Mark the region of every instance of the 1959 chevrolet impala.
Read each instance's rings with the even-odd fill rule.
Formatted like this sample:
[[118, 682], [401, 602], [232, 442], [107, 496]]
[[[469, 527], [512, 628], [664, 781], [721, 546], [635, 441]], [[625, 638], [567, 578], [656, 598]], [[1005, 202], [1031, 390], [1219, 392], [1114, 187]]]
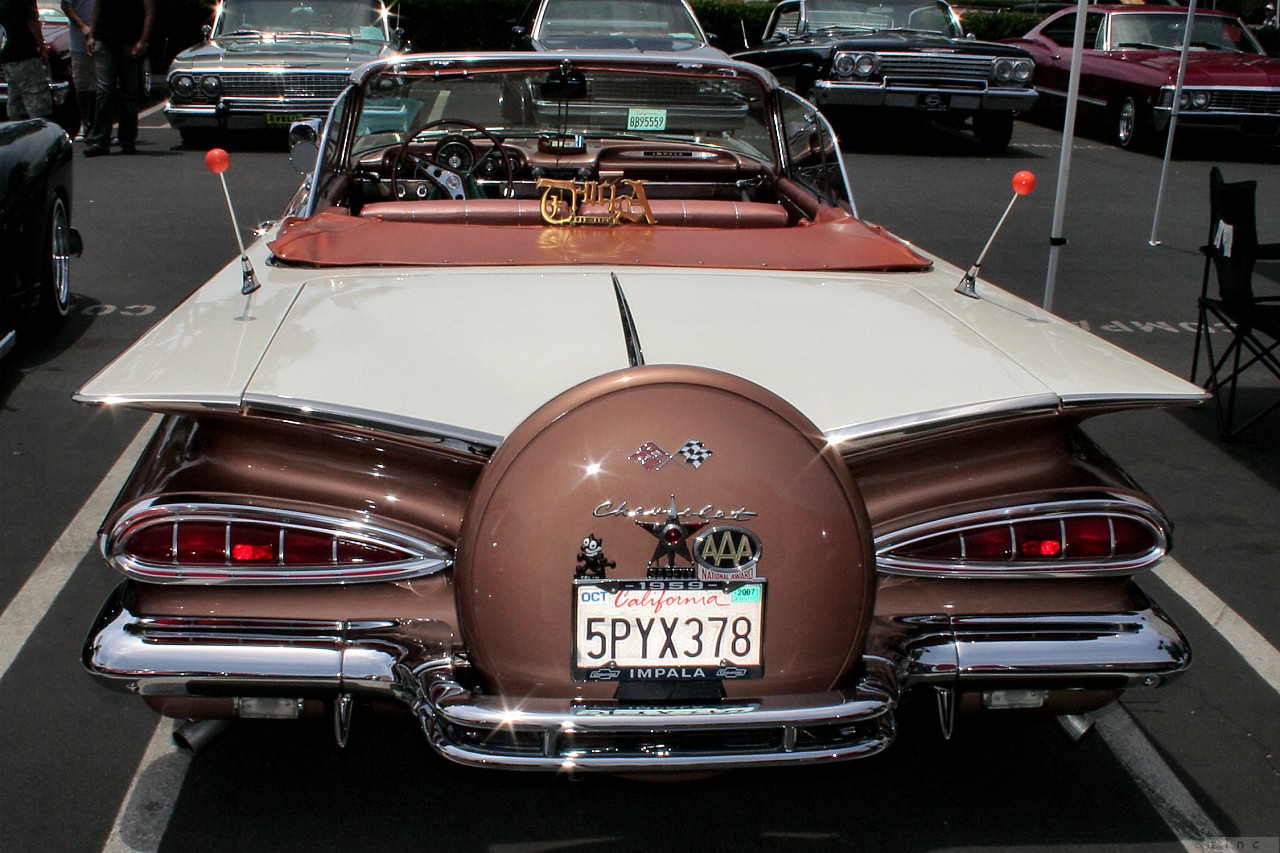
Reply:
[[1167, 554], [1170, 526], [1156, 505], [1079, 428], [1088, 417], [1130, 408], [1197, 403], [1202, 391], [983, 281], [957, 291], [963, 272], [857, 217], [834, 136], [817, 110], [751, 64], [669, 56], [497, 54], [408, 56], [365, 65], [323, 123], [294, 128], [311, 171], [280, 222], [77, 393], [81, 402], [163, 412], [159, 428], [102, 527], [102, 554], [125, 577], [90, 630], [83, 661], [96, 678], [139, 695], [161, 714], [196, 721], [331, 714], [341, 743], [354, 714], [407, 709], [438, 753], [453, 761], [501, 768], [653, 774], [871, 756], [894, 741], [897, 709], [908, 700], [935, 703], [947, 732], [959, 713], [1074, 715], [1105, 705], [1125, 689], [1156, 686], [1189, 665], [1187, 641], [1133, 580]]

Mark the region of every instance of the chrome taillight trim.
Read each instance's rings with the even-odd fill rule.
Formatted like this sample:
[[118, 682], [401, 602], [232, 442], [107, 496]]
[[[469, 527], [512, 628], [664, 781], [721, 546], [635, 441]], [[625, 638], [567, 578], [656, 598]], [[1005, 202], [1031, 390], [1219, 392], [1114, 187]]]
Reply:
[[[166, 503], [154, 499], [138, 503], [122, 515], [112, 528], [101, 535], [100, 548], [104, 558], [127, 577], [158, 584], [251, 585], [274, 584], [323, 584], [390, 581], [430, 575], [453, 565], [452, 553], [439, 545], [362, 519], [349, 519], [312, 512], [236, 504], [204, 503]], [[148, 562], [126, 552], [129, 538], [153, 525], [194, 522], [261, 524], [291, 530], [332, 535], [348, 540], [404, 553], [405, 559], [385, 563], [340, 565], [336, 563], [295, 566], [263, 564], [232, 564], [229, 557], [224, 565], [181, 565], [177, 560], [167, 563]]]
[[[1169, 524], [1153, 507], [1131, 500], [1100, 498], [1036, 503], [986, 510], [939, 519], [882, 535], [875, 539], [877, 571], [888, 574], [955, 579], [1000, 578], [1011, 579], [1074, 578], [1132, 574], [1161, 560], [1169, 550]], [[1014, 557], [1007, 561], [928, 560], [894, 555], [894, 551], [941, 534], [963, 532], [1002, 523], [1065, 520], [1072, 518], [1098, 516], [1115, 517], [1137, 522], [1149, 528], [1155, 545], [1137, 557], [1118, 557], [1027, 561]]]

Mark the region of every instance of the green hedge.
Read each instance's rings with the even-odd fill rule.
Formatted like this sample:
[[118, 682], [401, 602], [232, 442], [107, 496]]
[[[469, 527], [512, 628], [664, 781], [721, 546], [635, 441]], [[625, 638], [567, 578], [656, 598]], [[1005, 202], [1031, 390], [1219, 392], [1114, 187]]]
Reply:
[[1037, 25], [1047, 15], [1034, 13], [1005, 11], [971, 11], [964, 14], [962, 21], [965, 31], [980, 40], [993, 41], [1020, 37]]

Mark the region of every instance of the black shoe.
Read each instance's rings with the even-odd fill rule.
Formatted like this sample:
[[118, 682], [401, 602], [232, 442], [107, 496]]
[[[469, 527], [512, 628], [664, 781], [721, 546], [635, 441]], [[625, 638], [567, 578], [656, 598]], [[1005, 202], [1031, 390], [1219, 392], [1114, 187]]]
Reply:
[[96, 157], [109, 155], [110, 151], [109, 147], [98, 145], [90, 145], [85, 148], [83, 152], [85, 157]]
[[127, 155], [131, 155], [136, 154], [136, 147], [133, 143], [121, 144], [121, 153]]

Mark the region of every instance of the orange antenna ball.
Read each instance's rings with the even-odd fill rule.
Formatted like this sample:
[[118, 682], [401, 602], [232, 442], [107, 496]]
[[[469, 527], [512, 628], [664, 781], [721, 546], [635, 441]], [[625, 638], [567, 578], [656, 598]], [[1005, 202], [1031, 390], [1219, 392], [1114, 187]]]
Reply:
[[210, 150], [206, 153], [205, 160], [207, 168], [213, 173], [220, 174], [226, 171], [229, 166], [229, 154], [224, 150], [219, 148], [215, 148]]
[[1018, 172], [1013, 176], [1012, 185], [1015, 192], [1019, 195], [1025, 195], [1029, 194], [1034, 190], [1036, 181], [1035, 175], [1030, 171], [1023, 170]]

